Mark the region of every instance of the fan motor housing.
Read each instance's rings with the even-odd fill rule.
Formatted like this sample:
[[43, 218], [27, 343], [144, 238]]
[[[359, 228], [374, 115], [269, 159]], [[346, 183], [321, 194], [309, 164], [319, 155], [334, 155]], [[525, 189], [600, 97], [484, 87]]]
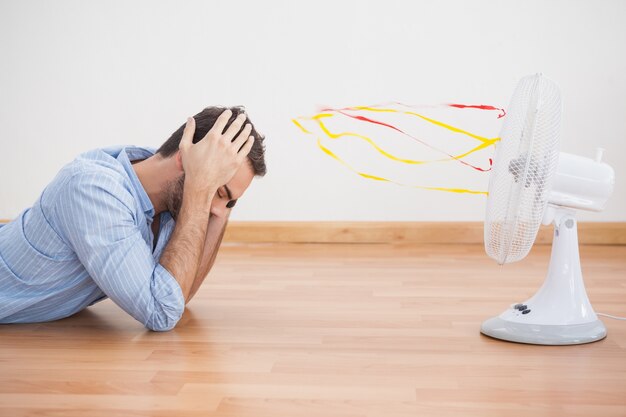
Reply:
[[577, 155], [560, 152], [557, 168], [548, 198], [549, 204], [564, 207], [594, 211], [602, 211], [611, 195], [614, 187], [615, 177], [613, 168], [609, 165], [600, 161]]

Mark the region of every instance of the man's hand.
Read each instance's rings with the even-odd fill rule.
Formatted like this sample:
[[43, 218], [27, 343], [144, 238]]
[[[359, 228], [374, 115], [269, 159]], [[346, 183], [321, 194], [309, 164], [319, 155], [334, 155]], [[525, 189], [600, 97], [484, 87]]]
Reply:
[[232, 110], [225, 110], [218, 118], [211, 129], [202, 140], [194, 145], [192, 141], [195, 130], [195, 121], [192, 117], [188, 118], [179, 147], [185, 176], [185, 193], [212, 193], [220, 187], [228, 183], [233, 177], [246, 158], [252, 147], [254, 139], [250, 134], [251, 130], [251, 124], [247, 124], [241, 132], [234, 138], [247, 118], [243, 112], [234, 120], [225, 132], [224, 129], [232, 115]]

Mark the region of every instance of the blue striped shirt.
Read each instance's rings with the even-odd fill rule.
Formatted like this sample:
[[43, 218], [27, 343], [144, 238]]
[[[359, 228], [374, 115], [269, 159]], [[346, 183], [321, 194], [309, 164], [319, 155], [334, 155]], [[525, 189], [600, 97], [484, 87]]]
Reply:
[[161, 213], [158, 240], [155, 245], [151, 226], [155, 212], [153, 205], [133, 169], [130, 161], [149, 158], [155, 150], [133, 147], [92, 150], [83, 154], [63, 168], [46, 188], [33, 206], [20, 214], [16, 219], [0, 228], [0, 323], [18, 323], [50, 321], [70, 316], [107, 297], [150, 330], [162, 331], [172, 329], [183, 314], [185, 303], [181, 288], [173, 276], [159, 264], [160, 256], [174, 229], [175, 222], [168, 212]]

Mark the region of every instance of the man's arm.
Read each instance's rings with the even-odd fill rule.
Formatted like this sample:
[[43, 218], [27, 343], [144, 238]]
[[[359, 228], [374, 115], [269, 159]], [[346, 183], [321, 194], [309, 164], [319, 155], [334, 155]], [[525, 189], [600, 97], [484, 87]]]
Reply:
[[[173, 275], [179, 284], [186, 302], [190, 299], [193, 284], [201, 263], [203, 248], [208, 226], [207, 220], [210, 215], [210, 207], [205, 203], [211, 199], [201, 194], [194, 194], [185, 190], [183, 194], [183, 201], [175, 229], [160, 259], [160, 264]], [[217, 189], [208, 192], [210, 196], [214, 195]]]
[[72, 249], [94, 282], [106, 295], [126, 312], [151, 330], [164, 331], [174, 327], [184, 312], [184, 298], [180, 285], [168, 270], [154, 260], [151, 249], [146, 243], [135, 221], [133, 206], [136, 202], [127, 188], [123, 176], [105, 174], [100, 170], [92, 169], [80, 172], [68, 179], [62, 198], [57, 196], [49, 213], [60, 234]]
[[172, 274], [180, 286], [185, 300], [189, 301], [194, 282], [201, 269], [205, 241], [210, 222], [210, 203], [219, 187], [230, 181], [247, 156], [253, 144], [253, 137], [249, 135], [251, 131], [251, 125], [247, 124], [242, 131], [238, 133], [246, 118], [245, 114], [240, 114], [224, 132], [225, 127], [232, 113], [229, 109], [220, 115], [211, 129], [201, 141], [193, 144], [193, 137], [195, 129], [195, 119], [189, 118], [183, 133], [179, 147], [185, 176], [182, 205], [173, 234], [160, 259], [160, 264]]
[[189, 302], [194, 296], [198, 290], [214, 264], [218, 252], [224, 235], [226, 226], [228, 222], [228, 215], [224, 217], [211, 216], [211, 217], [208, 223], [207, 231], [202, 258], [197, 274], [194, 280], [190, 294], [186, 301]]

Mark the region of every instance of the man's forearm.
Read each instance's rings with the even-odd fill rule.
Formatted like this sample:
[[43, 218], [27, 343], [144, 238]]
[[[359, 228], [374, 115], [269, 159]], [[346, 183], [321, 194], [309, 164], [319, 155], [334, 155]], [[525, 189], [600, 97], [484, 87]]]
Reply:
[[201, 260], [208, 227], [208, 220], [210, 213], [210, 208], [206, 201], [211, 201], [207, 196], [184, 192], [183, 200], [174, 231], [160, 259], [160, 264], [171, 273], [180, 285], [185, 301], [189, 299], [195, 278], [197, 275]]
[[226, 226], [228, 221], [227, 217], [223, 218], [210, 216], [211, 217], [208, 223], [207, 232], [202, 256], [195, 279], [194, 280], [188, 301], [192, 299], [195, 294], [208, 274], [214, 263], [224, 235]]

